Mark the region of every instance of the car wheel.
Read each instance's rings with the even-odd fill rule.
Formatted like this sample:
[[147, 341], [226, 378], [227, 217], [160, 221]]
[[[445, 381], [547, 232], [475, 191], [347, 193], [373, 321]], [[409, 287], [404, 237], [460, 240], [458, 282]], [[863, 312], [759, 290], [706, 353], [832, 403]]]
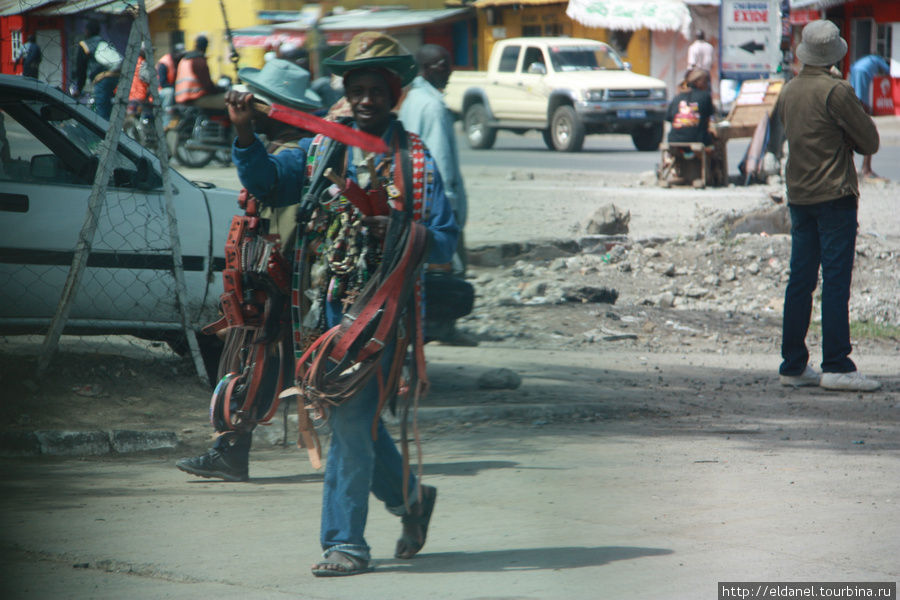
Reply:
[[183, 166], [190, 168], [201, 168], [207, 165], [212, 160], [215, 155], [215, 151], [201, 150], [194, 150], [186, 148], [186, 143], [192, 138], [193, 128], [193, 120], [188, 120], [180, 124], [176, 129], [176, 134], [173, 154], [177, 161]]
[[664, 133], [664, 128], [662, 123], [658, 123], [647, 127], [641, 127], [632, 131], [632, 138], [635, 148], [639, 151], [654, 151], [658, 150], [659, 146], [662, 141]]
[[573, 107], [566, 105], [558, 107], [555, 111], [551, 120], [550, 135], [554, 146], [556, 150], [564, 152], [576, 152], [581, 150], [584, 144], [585, 132], [584, 125], [578, 117]]
[[541, 131], [543, 140], [547, 148], [551, 150], [555, 150], [556, 149], [553, 141], [553, 137], [549, 128]]
[[465, 125], [465, 130], [468, 142], [471, 148], [476, 149], [489, 149], [494, 145], [497, 133], [496, 129], [488, 126], [488, 116], [485, 108], [481, 103], [471, 105], [466, 112], [464, 121]]

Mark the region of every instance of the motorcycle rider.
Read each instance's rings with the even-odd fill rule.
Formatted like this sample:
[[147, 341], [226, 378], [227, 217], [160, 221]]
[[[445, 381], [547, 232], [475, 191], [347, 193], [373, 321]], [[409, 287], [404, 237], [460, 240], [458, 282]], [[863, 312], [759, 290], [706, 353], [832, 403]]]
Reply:
[[225, 89], [218, 86], [211, 80], [207, 60], [205, 55], [208, 47], [208, 39], [203, 34], [195, 39], [195, 50], [184, 55], [178, 65], [175, 83], [175, 102], [179, 104], [190, 103], [194, 106], [199, 108], [218, 109], [225, 110]]

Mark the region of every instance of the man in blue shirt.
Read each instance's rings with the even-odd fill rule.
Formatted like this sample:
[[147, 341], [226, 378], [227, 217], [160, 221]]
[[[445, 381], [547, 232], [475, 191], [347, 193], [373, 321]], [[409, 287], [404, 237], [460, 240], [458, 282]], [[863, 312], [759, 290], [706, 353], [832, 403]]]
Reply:
[[[445, 48], [432, 44], [425, 44], [417, 51], [415, 56], [419, 71], [406, 94], [398, 116], [406, 129], [419, 135], [434, 158], [444, 184], [446, 194], [460, 228], [459, 244], [452, 265], [430, 265], [429, 286], [435, 289], [439, 286], [437, 277], [444, 277], [446, 282], [469, 286], [459, 281], [464, 278], [467, 265], [463, 230], [467, 219], [467, 197], [461, 172], [453, 117], [443, 101], [443, 93], [452, 72], [452, 58]], [[477, 345], [477, 341], [456, 329], [454, 320], [429, 315], [426, 325], [428, 338], [438, 340], [445, 344], [471, 346]], [[446, 275], [453, 275], [457, 279], [449, 279]]]
[[20, 61], [23, 65], [23, 76], [37, 79], [39, 76], [39, 68], [42, 58], [42, 52], [36, 41], [36, 34], [33, 33], [28, 36], [26, 44], [22, 47], [15, 60], [16, 67]]
[[434, 158], [443, 180], [447, 197], [452, 207], [460, 228], [464, 228], [467, 216], [467, 199], [459, 164], [459, 159], [452, 117], [443, 100], [443, 91], [452, 72], [451, 56], [445, 48], [432, 44], [425, 44], [416, 53], [416, 60], [419, 66], [419, 74], [413, 81], [405, 97], [398, 116], [406, 129], [420, 136]]
[[[376, 377], [377, 365], [362, 388], [344, 401], [324, 408], [331, 430], [331, 445], [326, 463], [320, 540], [325, 558], [311, 568], [317, 577], [345, 576], [369, 571], [370, 548], [364, 537], [370, 492], [393, 514], [402, 518], [403, 529], [393, 556], [403, 559], [411, 558], [423, 547], [437, 494], [436, 488], [422, 484], [404, 466], [404, 461], [380, 418], [384, 388], [396, 381], [404, 361], [393, 360], [394, 352], [407, 352], [407, 344], [399, 340], [400, 329], [385, 340], [380, 375]], [[346, 125], [385, 140], [392, 154], [367, 156], [359, 149], [347, 145], [336, 164], [339, 178], [355, 180], [364, 191], [388, 181], [393, 192], [398, 185], [405, 191], [397, 197], [427, 229], [430, 244], [427, 262], [449, 262], [457, 242], [458, 228], [432, 156], [422, 149], [417, 137], [406, 132], [391, 110], [415, 73], [415, 61], [396, 40], [381, 33], [367, 32], [356, 35], [344, 54], [327, 60], [326, 66], [343, 78], [346, 98], [354, 116]], [[237, 135], [232, 154], [241, 181], [250, 193], [267, 206], [289, 206], [299, 203], [304, 186], [318, 182], [319, 161], [336, 142], [320, 136], [301, 140], [298, 148], [270, 156], [251, 127], [253, 94], [231, 90], [225, 98]], [[320, 199], [313, 217], [299, 225], [310, 236], [301, 247], [298, 265], [313, 264], [297, 281], [309, 286], [298, 295], [316, 298], [302, 316], [302, 323], [325, 332], [339, 324], [365, 278], [345, 278], [328, 256], [331, 233], [345, 226], [341, 216], [359, 220], [366, 230], [364, 244], [384, 241], [392, 218], [338, 213], [347, 206], [341, 197], [335, 196]], [[195, 459], [200, 467], [188, 471], [200, 476], [245, 481], [248, 448], [212, 451]], [[402, 183], [403, 165], [412, 164], [412, 190]], [[367, 262], [361, 258], [353, 264], [365, 271]]]
[[[858, 97], [869, 115], [873, 115], [873, 108], [871, 102], [871, 87], [873, 79], [876, 75], [889, 73], [891, 67], [882, 57], [875, 55], [867, 55], [856, 61], [850, 68], [849, 81]], [[863, 155], [862, 174], [865, 178], [874, 179], [879, 178], [872, 169], [872, 155]]]

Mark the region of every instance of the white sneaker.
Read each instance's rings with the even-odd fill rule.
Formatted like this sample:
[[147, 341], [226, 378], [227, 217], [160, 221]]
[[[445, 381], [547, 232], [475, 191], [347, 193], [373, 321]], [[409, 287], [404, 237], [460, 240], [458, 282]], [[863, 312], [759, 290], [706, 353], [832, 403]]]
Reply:
[[800, 387], [807, 386], [816, 386], [820, 385], [821, 374], [808, 364], [801, 375], [795, 376], [780, 375], [780, 379], [781, 385], [786, 386]]
[[821, 378], [820, 385], [821, 387], [832, 390], [868, 392], [877, 390], [881, 387], [881, 383], [866, 377], [858, 371], [844, 373], [824, 373]]

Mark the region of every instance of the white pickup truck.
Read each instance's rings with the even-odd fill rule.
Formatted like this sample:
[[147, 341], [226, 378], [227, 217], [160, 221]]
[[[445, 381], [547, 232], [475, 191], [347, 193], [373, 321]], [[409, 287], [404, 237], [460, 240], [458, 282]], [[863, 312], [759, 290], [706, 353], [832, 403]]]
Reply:
[[641, 151], [656, 150], [663, 138], [667, 99], [666, 84], [661, 80], [633, 73], [611, 47], [601, 42], [586, 39], [529, 37], [503, 40], [493, 46], [487, 72], [458, 71], [453, 73], [445, 91], [445, 103], [463, 122], [466, 135], [471, 148], [485, 149], [493, 147], [497, 131], [502, 129], [522, 133], [531, 130], [540, 130], [548, 148], [563, 151], [580, 151], [586, 134], [615, 133], [630, 134], [636, 148]]

